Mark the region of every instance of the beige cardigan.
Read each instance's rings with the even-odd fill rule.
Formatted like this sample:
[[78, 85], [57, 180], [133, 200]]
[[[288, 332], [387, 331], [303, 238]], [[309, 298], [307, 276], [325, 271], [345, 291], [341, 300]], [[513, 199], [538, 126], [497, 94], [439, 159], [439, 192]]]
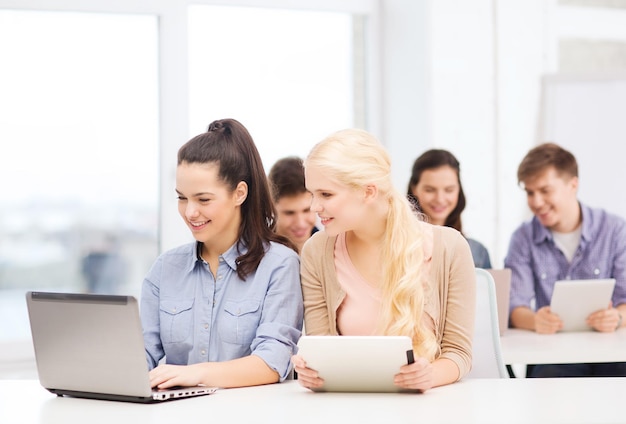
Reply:
[[[433, 319], [436, 337], [441, 349], [440, 357], [449, 359], [455, 362], [460, 370], [459, 379], [468, 373], [471, 367], [475, 309], [475, 269], [469, 245], [463, 236], [452, 228], [421, 223], [432, 229], [433, 234], [432, 259], [430, 271], [431, 297], [426, 300], [425, 311]], [[305, 329], [307, 335], [337, 335], [336, 312], [345, 297], [345, 293], [341, 288], [336, 275], [334, 263], [334, 248], [336, 237], [328, 237], [324, 231], [319, 231], [306, 242], [301, 253], [301, 274], [305, 313]]]

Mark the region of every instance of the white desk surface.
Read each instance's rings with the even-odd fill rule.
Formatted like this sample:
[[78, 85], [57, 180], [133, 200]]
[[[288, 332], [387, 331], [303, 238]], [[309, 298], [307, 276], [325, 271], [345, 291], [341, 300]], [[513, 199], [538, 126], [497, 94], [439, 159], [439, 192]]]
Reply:
[[609, 362], [626, 362], [626, 327], [612, 333], [601, 333], [593, 331], [581, 332], [568, 332], [552, 334], [538, 334], [532, 331], [516, 329], [508, 329], [501, 337], [502, 356], [506, 364], [547, 364], [570, 363]]
[[450, 385], [432, 389], [424, 394], [388, 394], [314, 393], [303, 388], [295, 381], [265, 386], [238, 389], [218, 390], [214, 395], [171, 401], [151, 405], [61, 397], [57, 397], [43, 389], [36, 380], [0, 380], [0, 423], [7, 424], [66, 424], [167, 423], [301, 423], [327, 424], [339, 422], [345, 424], [389, 423], [393, 424], [408, 423], [570, 423], [626, 423], [626, 412], [621, 408], [626, 390], [626, 378], [568, 378], [564, 379], [469, 379]]

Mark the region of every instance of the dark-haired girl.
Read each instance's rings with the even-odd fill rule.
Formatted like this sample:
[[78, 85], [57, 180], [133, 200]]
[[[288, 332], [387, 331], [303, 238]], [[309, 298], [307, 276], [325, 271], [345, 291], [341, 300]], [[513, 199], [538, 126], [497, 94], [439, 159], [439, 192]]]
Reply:
[[[440, 149], [432, 149], [426, 151], [415, 160], [407, 192], [409, 198], [426, 217], [427, 221], [435, 225], [441, 225], [454, 228], [463, 234], [461, 215], [467, 204], [460, 177], [460, 163], [453, 154], [446, 150]], [[483, 244], [474, 239], [466, 237], [470, 247], [476, 268], [492, 268], [491, 261], [488, 251]]]
[[258, 151], [247, 129], [235, 119], [225, 119], [212, 122], [207, 132], [194, 137], [181, 147], [178, 153], [176, 180], [179, 212], [196, 241], [163, 253], [156, 261], [143, 282], [141, 301], [141, 316], [144, 332], [144, 340], [152, 386], [160, 388], [201, 385], [224, 387], [237, 387], [272, 383], [284, 380], [291, 374], [290, 358], [301, 334], [303, 313], [298, 254], [289, 240], [275, 233], [275, 212], [266, 177]]

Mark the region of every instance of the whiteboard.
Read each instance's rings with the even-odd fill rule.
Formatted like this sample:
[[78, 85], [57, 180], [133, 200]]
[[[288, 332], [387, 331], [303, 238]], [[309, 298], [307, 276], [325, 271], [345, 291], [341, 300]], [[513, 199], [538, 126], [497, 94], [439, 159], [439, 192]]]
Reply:
[[626, 218], [626, 75], [607, 77], [566, 77], [557, 75], [545, 77], [543, 83], [543, 99], [539, 137], [539, 142], [550, 141], [558, 144], [570, 151], [576, 156], [579, 168], [579, 200], [587, 205], [601, 208]]

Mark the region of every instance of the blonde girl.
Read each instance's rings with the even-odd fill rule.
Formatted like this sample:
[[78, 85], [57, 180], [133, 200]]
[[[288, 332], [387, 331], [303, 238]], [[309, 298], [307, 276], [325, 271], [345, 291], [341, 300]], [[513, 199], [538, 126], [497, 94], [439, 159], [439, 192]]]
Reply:
[[[325, 230], [315, 234], [304, 246], [301, 255], [301, 273], [305, 312], [305, 330], [308, 335], [409, 335], [413, 341], [416, 361], [399, 369], [394, 383], [403, 388], [421, 391], [457, 381], [470, 370], [475, 300], [475, 277], [474, 266], [468, 243], [459, 232], [451, 228], [427, 224], [419, 218], [404, 194], [393, 188], [389, 155], [380, 143], [370, 134], [362, 130], [348, 129], [332, 134], [314, 147], [304, 162], [307, 189], [312, 193], [312, 210], [318, 214]], [[306, 367], [306, 358], [296, 355], [293, 360], [301, 384], [308, 388], [322, 387], [324, 383], [315, 370]]]

